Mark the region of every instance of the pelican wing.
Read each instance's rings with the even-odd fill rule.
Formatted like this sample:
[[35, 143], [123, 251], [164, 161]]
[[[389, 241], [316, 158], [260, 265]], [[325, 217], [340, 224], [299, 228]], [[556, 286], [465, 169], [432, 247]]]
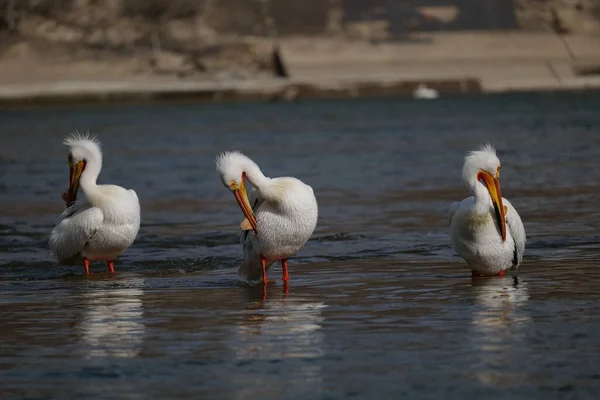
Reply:
[[75, 204], [63, 212], [61, 222], [52, 230], [49, 242], [50, 247], [61, 263], [78, 255], [102, 225], [104, 218], [102, 211], [98, 207], [93, 207], [88, 204]]
[[[450, 206], [448, 210], [448, 215], [449, 225], [451, 225], [453, 216], [458, 209], [461, 203], [462, 202], [453, 202]], [[473, 199], [471, 198], [473, 197], [469, 198], [467, 199]]]
[[521, 264], [524, 252], [526, 239], [526, 234], [524, 226], [520, 217], [516, 210], [507, 199], [503, 198], [503, 204], [507, 207], [506, 219], [507, 227], [515, 243], [515, 247], [513, 261], [513, 267], [516, 268]]
[[249, 201], [252, 206], [253, 213], [254, 212], [258, 211], [257, 210], [264, 201], [264, 199], [260, 197], [258, 191], [254, 188], [251, 189], [249, 196]]

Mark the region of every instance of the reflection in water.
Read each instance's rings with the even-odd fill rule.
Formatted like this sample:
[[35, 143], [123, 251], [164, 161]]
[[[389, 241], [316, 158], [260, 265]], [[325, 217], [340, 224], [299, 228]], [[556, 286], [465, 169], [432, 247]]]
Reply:
[[523, 344], [523, 334], [532, 320], [524, 308], [529, 298], [527, 285], [516, 277], [482, 279], [478, 278], [472, 280], [476, 303], [482, 308], [473, 314], [471, 338], [477, 359], [476, 376], [480, 382], [492, 385], [501, 384], [517, 384], [524, 377], [515, 371], [520, 359], [519, 354]]
[[82, 338], [82, 349], [86, 358], [101, 357], [122, 357], [127, 358], [134, 357], [141, 351], [144, 339], [145, 326], [143, 322], [143, 307], [142, 300], [144, 279], [129, 279], [118, 283], [125, 287], [114, 287], [115, 282], [92, 282], [82, 294], [81, 299], [84, 309], [84, 316], [77, 328]]
[[[285, 293], [277, 298], [270, 294], [267, 301], [257, 292], [255, 297], [261, 300], [250, 300], [242, 318], [235, 329], [231, 344], [235, 353], [234, 357], [237, 362], [259, 361], [280, 361], [281, 376], [276, 383], [269, 382], [270, 392], [279, 392], [296, 383], [304, 384], [313, 396], [320, 392], [321, 374], [321, 364], [309, 361], [323, 356], [323, 334], [321, 329], [324, 318], [322, 314], [327, 305], [322, 302], [314, 302], [304, 298], [297, 297], [289, 298]], [[256, 393], [255, 389], [246, 387], [238, 394], [238, 398], [250, 397]]]

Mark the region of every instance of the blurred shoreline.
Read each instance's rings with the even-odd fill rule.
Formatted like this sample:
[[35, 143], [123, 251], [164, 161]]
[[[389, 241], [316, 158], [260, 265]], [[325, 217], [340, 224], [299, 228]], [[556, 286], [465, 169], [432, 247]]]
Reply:
[[[50, 51], [45, 54], [34, 49], [27, 43], [18, 44], [9, 49], [0, 60], [0, 106], [117, 102], [173, 101], [186, 100], [211, 102], [245, 100], [288, 101], [299, 99], [410, 96], [419, 83], [424, 83], [444, 94], [469, 93], [492, 93], [517, 91], [600, 90], [600, 37], [585, 35], [558, 35], [550, 33], [506, 32], [419, 33], [411, 35], [410, 40], [394, 41], [351, 40], [321, 36], [286, 37], [277, 40], [290, 78], [274, 78], [268, 69], [250, 71], [238, 68], [235, 60], [223, 59], [228, 68], [221, 73], [189, 74], [166, 70], [162, 73], [140, 69], [135, 55], [123, 55], [119, 57], [69, 56]], [[244, 41], [268, 54], [273, 42], [264, 38], [249, 38]]]

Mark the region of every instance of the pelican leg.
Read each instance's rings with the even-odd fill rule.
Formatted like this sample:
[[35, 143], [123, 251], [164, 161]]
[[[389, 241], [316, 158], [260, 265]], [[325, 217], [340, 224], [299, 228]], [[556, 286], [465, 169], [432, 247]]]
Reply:
[[108, 271], [111, 273], [115, 273], [114, 262], [115, 261], [108, 261], [107, 263], [108, 267]]
[[281, 262], [283, 271], [283, 275], [282, 279], [284, 282], [288, 282], [289, 280], [287, 259], [282, 259]]
[[264, 257], [260, 256], [261, 265], [262, 269], [262, 277], [263, 283], [265, 286], [268, 282], [266, 271], [266, 260]]
[[504, 270], [501, 270], [498, 272], [498, 276], [503, 277], [505, 275], [505, 271]]
[[89, 269], [90, 261], [86, 258], [83, 259], [85, 271], [86, 275], [89, 275]]

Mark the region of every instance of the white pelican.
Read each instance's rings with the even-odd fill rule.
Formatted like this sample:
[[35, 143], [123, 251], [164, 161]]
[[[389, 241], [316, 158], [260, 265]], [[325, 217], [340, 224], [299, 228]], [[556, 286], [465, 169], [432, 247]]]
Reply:
[[[232, 191], [245, 217], [241, 225], [242, 229], [241, 240], [244, 257], [238, 272], [243, 279], [252, 282], [262, 277], [263, 283], [267, 283], [267, 271], [274, 262], [281, 260], [284, 283], [289, 280], [287, 260], [303, 247], [312, 234], [316, 226], [318, 215], [318, 206], [312, 188], [296, 178], [291, 177], [267, 178], [251, 159], [238, 151], [221, 153], [216, 160], [217, 169], [225, 186]], [[249, 180], [253, 187], [249, 198], [246, 190], [245, 179]]]
[[522, 260], [525, 247], [526, 236], [524, 227], [520, 217], [515, 209], [508, 200], [502, 198], [499, 181], [501, 165], [494, 148], [489, 144], [482, 146], [480, 150], [469, 153], [465, 159], [462, 175], [464, 182], [473, 195], [460, 202], [454, 202], [449, 209], [452, 245], [458, 253], [471, 267], [473, 276], [496, 275], [503, 276], [506, 269], [512, 268], [517, 269]]
[[425, 84], [420, 83], [417, 88], [413, 91], [413, 97], [417, 99], [436, 99], [440, 96], [439, 95], [438, 91], [432, 88], [427, 87]]
[[[96, 181], [102, 166], [102, 155], [99, 141], [93, 135], [74, 133], [65, 139], [64, 144], [70, 147], [68, 159], [70, 170], [69, 190], [62, 196], [66, 203], [66, 209], [61, 216], [61, 221], [52, 231], [49, 243], [52, 250], [60, 263], [72, 264], [83, 261], [86, 273], [89, 274], [89, 261], [107, 261], [109, 271], [114, 273], [114, 260], [135, 241], [140, 225], [140, 205], [136, 192], [114, 185], [97, 185]], [[76, 203], [79, 186], [86, 198]]]

